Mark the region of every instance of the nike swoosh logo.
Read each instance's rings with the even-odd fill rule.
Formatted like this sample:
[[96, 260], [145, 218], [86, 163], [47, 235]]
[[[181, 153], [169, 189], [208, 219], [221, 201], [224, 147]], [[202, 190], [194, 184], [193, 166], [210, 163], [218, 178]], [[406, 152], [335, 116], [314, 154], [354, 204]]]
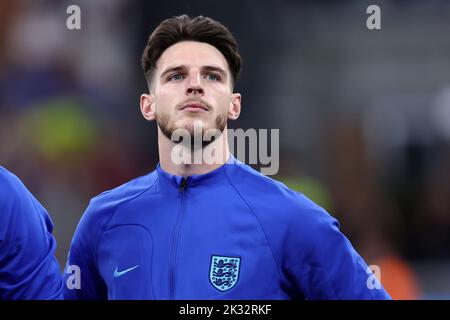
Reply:
[[137, 268], [138, 267], [140, 266], [138, 265], [136, 265], [136, 266], [126, 269], [122, 271], [118, 271], [118, 265], [116, 268], [114, 272], [114, 277], [119, 277]]

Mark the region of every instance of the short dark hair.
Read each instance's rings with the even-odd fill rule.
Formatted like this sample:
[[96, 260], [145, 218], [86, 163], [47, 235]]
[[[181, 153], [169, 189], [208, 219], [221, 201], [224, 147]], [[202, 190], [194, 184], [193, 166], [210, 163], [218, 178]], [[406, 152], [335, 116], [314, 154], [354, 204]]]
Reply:
[[167, 19], [160, 23], [158, 27], [153, 31], [143, 52], [141, 63], [148, 83], [150, 85], [157, 61], [166, 49], [180, 41], [197, 41], [207, 43], [217, 48], [224, 56], [228, 64], [232, 77], [232, 86], [237, 82], [241, 68], [241, 58], [238, 52], [238, 47], [237, 42], [231, 32], [223, 25], [219, 22], [208, 17], [200, 16], [192, 18], [187, 15], [182, 15]]

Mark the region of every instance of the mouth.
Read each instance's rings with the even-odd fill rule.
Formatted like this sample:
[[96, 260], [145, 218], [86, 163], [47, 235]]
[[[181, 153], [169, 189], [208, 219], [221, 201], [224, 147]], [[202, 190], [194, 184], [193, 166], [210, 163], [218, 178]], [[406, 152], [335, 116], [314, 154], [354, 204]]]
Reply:
[[202, 103], [196, 102], [191, 102], [182, 106], [180, 109], [188, 112], [207, 112], [208, 110], [208, 108], [204, 105]]

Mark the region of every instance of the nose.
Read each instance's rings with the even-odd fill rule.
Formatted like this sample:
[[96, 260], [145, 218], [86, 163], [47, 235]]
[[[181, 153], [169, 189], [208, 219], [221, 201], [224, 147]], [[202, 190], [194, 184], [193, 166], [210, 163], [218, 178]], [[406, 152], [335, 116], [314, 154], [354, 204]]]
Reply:
[[201, 83], [201, 78], [199, 73], [198, 73], [191, 75], [187, 88], [187, 94], [189, 95], [194, 94], [198, 94], [202, 95], [204, 94], [204, 90]]

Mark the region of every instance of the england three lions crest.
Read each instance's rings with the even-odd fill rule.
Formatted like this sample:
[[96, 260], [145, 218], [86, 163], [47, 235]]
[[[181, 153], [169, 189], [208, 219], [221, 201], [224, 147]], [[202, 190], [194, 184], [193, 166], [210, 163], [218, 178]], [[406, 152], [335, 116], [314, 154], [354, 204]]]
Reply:
[[219, 256], [213, 255], [211, 259], [210, 272], [209, 277], [211, 282], [214, 287], [220, 291], [226, 291], [234, 287], [237, 282], [239, 278], [240, 263], [241, 259], [239, 257]]

